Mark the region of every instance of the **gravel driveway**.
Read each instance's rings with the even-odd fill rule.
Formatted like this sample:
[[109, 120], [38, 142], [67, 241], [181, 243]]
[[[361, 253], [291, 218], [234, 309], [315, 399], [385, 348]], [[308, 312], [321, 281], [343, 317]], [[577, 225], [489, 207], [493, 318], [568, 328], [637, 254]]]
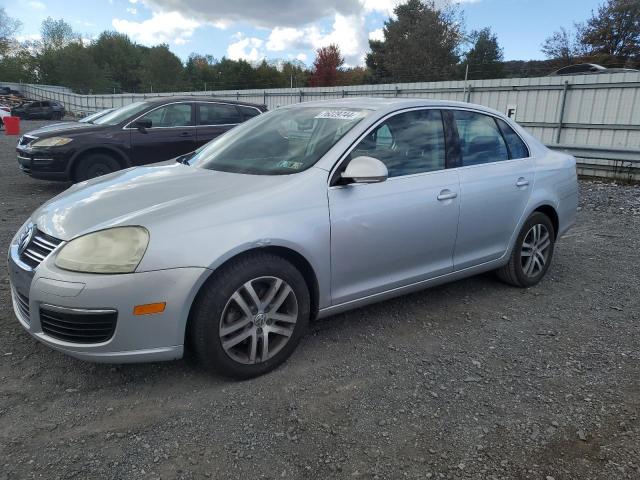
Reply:
[[[640, 187], [582, 181], [579, 223], [558, 243], [552, 268], [542, 284], [526, 291], [509, 287], [487, 274], [318, 321], [289, 361], [277, 371], [252, 381], [234, 382], [207, 375], [186, 360], [167, 363], [115, 366], [90, 364], [69, 358], [37, 343], [22, 330], [12, 312], [6, 268], [0, 272], [0, 479], [46, 478], [111, 479], [236, 478], [372, 479], [423, 478], [516, 479], [640, 479]], [[33, 209], [64, 189], [65, 185], [29, 179], [17, 169], [14, 150], [16, 137], [0, 136], [0, 245], [6, 250], [12, 236]], [[22, 122], [23, 132], [49, 122]]]

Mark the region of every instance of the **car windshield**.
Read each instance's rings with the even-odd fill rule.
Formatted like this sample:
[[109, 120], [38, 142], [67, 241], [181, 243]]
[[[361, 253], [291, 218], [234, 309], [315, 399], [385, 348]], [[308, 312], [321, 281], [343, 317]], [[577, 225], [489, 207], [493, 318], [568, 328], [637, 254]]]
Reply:
[[92, 114], [85, 117], [77, 121], [84, 123], [93, 123], [98, 119], [108, 114], [108, 113], [114, 111], [110, 109], [106, 109], [108, 110], [103, 110]]
[[140, 112], [149, 107], [150, 102], [135, 102], [119, 108], [93, 121], [94, 124], [109, 125], [116, 125], [126, 120], [132, 116]]
[[339, 107], [297, 107], [285, 108], [260, 115], [223, 135], [208, 144], [186, 162], [191, 165], [206, 169], [236, 173], [263, 175], [279, 175], [296, 173], [312, 166], [338, 141], [370, 112], [369, 110]]

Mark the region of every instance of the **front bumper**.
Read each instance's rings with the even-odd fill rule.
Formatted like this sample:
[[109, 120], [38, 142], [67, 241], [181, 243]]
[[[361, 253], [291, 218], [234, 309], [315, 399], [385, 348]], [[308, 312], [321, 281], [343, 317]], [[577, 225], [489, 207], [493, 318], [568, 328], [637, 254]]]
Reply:
[[41, 179], [52, 180], [66, 181], [70, 180], [68, 168], [70, 160], [74, 152], [70, 149], [32, 149], [17, 147], [17, 159], [19, 168], [25, 173], [35, 178]]
[[[12, 244], [9, 253], [8, 262], [14, 312], [23, 328], [37, 340], [57, 350], [77, 358], [95, 362], [124, 363], [178, 359], [183, 355], [185, 332], [189, 311], [199, 287], [206, 279], [208, 270], [203, 268], [181, 268], [128, 274], [110, 275], [86, 274], [62, 271], [53, 265], [54, 252], [33, 271], [19, 260], [17, 245]], [[51, 308], [70, 313], [104, 311], [117, 311], [117, 320], [113, 336], [104, 342], [89, 344], [65, 341], [51, 336], [44, 331], [41, 319], [41, 309]], [[166, 310], [159, 314], [139, 316], [133, 315], [133, 306], [157, 302], [166, 302]]]

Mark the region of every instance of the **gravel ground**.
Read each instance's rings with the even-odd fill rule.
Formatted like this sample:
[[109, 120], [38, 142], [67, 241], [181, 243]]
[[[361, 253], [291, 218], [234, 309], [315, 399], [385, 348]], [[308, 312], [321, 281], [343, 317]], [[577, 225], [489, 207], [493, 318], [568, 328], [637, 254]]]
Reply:
[[[120, 366], [98, 365], [73, 360], [35, 342], [20, 327], [12, 312], [6, 270], [0, 276], [0, 479], [29, 478], [164, 478], [305, 478], [598, 479], [640, 479], [640, 304], [638, 268], [640, 253], [640, 187], [581, 181], [581, 205], [578, 224], [559, 242], [551, 271], [540, 285], [527, 291], [504, 286], [491, 275], [479, 276], [316, 322], [291, 359], [282, 368], [262, 378], [237, 383], [206, 375], [188, 361]], [[17, 170], [14, 151], [15, 137], [0, 136], [0, 243], [5, 249], [15, 231], [34, 208], [66, 187], [30, 179]], [[23, 122], [24, 131], [47, 122]]]

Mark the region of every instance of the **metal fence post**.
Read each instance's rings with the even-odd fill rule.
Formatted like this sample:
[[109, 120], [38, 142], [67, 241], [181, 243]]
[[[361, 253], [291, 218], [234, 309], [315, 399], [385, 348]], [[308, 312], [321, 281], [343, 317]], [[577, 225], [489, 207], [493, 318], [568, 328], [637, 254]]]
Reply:
[[560, 143], [564, 115], [566, 104], [567, 93], [569, 88], [569, 82], [568, 80], [564, 82], [562, 94], [558, 121], [556, 133], [555, 143], [558, 144]]

